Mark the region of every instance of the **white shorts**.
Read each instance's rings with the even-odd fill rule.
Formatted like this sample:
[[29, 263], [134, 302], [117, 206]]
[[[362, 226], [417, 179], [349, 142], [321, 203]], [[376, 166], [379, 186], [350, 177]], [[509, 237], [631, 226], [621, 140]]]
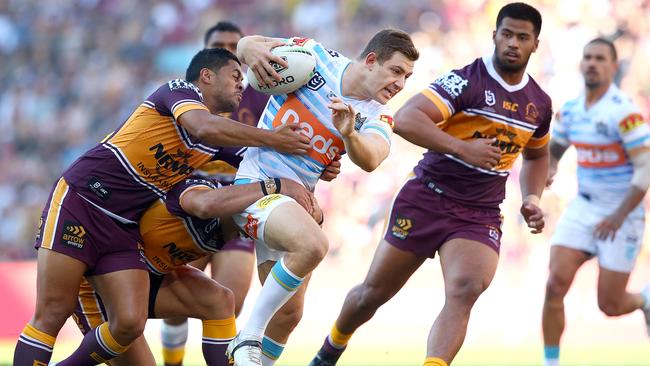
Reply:
[[241, 213], [233, 215], [233, 220], [244, 233], [255, 241], [256, 258], [258, 265], [267, 261], [278, 261], [287, 253], [284, 251], [276, 250], [269, 247], [264, 240], [264, 235], [265, 225], [272, 211], [277, 207], [287, 202], [297, 202], [292, 198], [279, 194], [271, 194], [260, 199], [248, 207]]
[[551, 245], [557, 245], [582, 251], [598, 257], [600, 267], [617, 272], [631, 273], [642, 245], [645, 222], [644, 217], [628, 217], [617, 232], [614, 240], [599, 240], [594, 235], [594, 230], [597, 224], [612, 212], [612, 208], [605, 208], [595, 205], [579, 195], [569, 206], [563, 214], [551, 239]]

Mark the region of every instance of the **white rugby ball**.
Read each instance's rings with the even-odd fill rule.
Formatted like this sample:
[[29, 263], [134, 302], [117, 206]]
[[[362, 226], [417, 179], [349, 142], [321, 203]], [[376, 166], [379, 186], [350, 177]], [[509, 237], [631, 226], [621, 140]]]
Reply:
[[276, 72], [283, 78], [279, 81], [273, 79], [273, 85], [268, 86], [258, 80], [251, 68], [248, 68], [247, 77], [251, 86], [256, 90], [266, 94], [277, 95], [287, 94], [295, 91], [307, 83], [314, 75], [316, 63], [316, 59], [312, 52], [301, 46], [293, 45], [277, 46], [271, 50], [272, 53], [282, 58], [288, 63], [288, 67], [284, 67], [276, 63], [271, 63]]

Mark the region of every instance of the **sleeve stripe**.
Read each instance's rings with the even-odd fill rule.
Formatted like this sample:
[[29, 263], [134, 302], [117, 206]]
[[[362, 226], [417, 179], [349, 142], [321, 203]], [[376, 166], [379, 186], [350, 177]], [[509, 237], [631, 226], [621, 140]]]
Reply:
[[438, 109], [442, 114], [444, 120], [448, 119], [453, 113], [453, 111], [450, 106], [446, 104], [438, 94], [433, 91], [429, 89], [426, 89], [421, 93], [430, 100]]
[[531, 148], [540, 148], [544, 146], [549, 142], [550, 138], [550, 134], [548, 132], [547, 134], [543, 136], [538, 138], [532, 137], [531, 138], [526, 145], [526, 147]]
[[[364, 126], [363, 131], [364, 132], [372, 133], [380, 135], [386, 139], [386, 140], [390, 141], [390, 137], [388, 133], [383, 129], [380, 127], [372, 125], [368, 125]], [[380, 133], [378, 133], [374, 131], [378, 131]]]

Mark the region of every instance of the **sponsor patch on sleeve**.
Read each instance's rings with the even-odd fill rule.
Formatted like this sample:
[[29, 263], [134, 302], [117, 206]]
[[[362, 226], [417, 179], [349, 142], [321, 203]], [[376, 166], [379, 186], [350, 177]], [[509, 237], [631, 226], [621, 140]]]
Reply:
[[619, 130], [621, 134], [626, 134], [639, 127], [645, 124], [642, 114], [635, 113], [629, 115], [620, 122], [619, 123]]
[[392, 117], [391, 116], [382, 114], [381, 116], [380, 114], [379, 120], [388, 124], [392, 130], [394, 127], [394, 121]]

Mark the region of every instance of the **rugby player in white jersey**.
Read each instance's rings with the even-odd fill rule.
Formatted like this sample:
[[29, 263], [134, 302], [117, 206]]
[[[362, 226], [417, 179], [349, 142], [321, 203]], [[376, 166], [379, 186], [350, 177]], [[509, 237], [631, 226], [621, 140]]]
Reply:
[[[357, 59], [351, 60], [311, 39], [300, 38], [282, 39], [252, 36], [242, 38], [238, 45], [238, 58], [256, 72], [257, 79], [268, 84], [278, 76], [269, 61], [286, 66], [285, 61], [270, 53], [271, 48], [288, 43], [301, 46], [314, 55], [317, 59], [315, 74], [307, 84], [291, 94], [272, 96], [257, 127], [267, 129], [284, 124], [298, 123], [311, 142], [311, 148], [305, 157], [280, 153], [271, 149], [249, 149], [240, 165], [235, 184], [265, 181], [269, 178], [288, 178], [303, 184], [312, 192], [324, 168], [338, 155], [346, 153], [352, 162], [368, 172], [373, 170], [388, 156], [392, 131], [392, 118], [385, 103], [402, 89], [419, 55], [408, 34], [398, 30], [386, 29], [375, 34]], [[250, 319], [229, 346], [229, 352], [236, 366], [272, 365], [279, 356], [289, 335], [300, 318], [306, 285], [300, 286], [324, 257], [328, 249], [327, 238], [312, 217], [290, 197], [278, 196], [273, 200], [256, 202], [242, 213], [233, 217], [242, 230], [255, 240], [258, 268], [263, 287], [254, 305]], [[263, 338], [267, 326], [276, 312], [297, 293], [281, 314], [287, 314], [283, 319], [276, 317]]]
[[619, 316], [640, 309], [644, 312], [650, 335], [650, 287], [646, 286], [642, 293], [631, 293], [626, 290], [629, 277], [643, 242], [644, 220], [643, 199], [650, 183], [650, 129], [635, 105], [613, 82], [617, 67], [617, 53], [612, 41], [597, 37], [585, 46], [580, 66], [585, 82], [584, 94], [564, 105], [559, 111], [550, 148], [551, 154], [549, 184], [555, 174], [558, 162], [568, 147], [573, 144], [577, 150], [578, 164], [578, 195], [563, 215], [551, 240], [550, 268], [543, 311], [542, 325], [544, 338], [545, 366], [559, 366], [559, 343], [565, 324], [564, 299], [579, 267], [589, 259], [597, 256], [599, 265], [598, 290], [598, 306], [607, 316]]

